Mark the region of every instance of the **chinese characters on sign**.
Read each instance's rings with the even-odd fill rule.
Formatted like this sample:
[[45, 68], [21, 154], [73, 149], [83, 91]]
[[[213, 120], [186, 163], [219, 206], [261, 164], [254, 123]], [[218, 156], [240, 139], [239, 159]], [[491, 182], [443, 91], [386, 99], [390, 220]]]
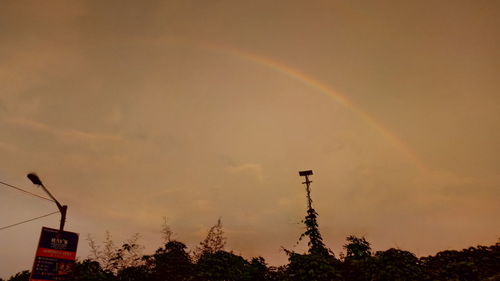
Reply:
[[69, 232], [43, 227], [42, 230], [30, 279], [30, 281], [57, 280], [71, 280], [71, 274], [76, 256], [77, 245], [79, 237], [77, 233]]

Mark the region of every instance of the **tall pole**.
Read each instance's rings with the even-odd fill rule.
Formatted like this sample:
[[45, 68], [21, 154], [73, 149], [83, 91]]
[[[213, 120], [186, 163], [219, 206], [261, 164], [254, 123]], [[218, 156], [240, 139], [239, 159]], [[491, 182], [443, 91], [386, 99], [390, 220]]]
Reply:
[[309, 180], [309, 176], [314, 174], [313, 173], [312, 170], [308, 170], [306, 171], [300, 171], [299, 174], [300, 176], [304, 176], [305, 178], [305, 182], [301, 183], [306, 185], [307, 198], [308, 204], [308, 209], [312, 209], [312, 203], [310, 185], [313, 182]]
[[313, 175], [312, 170], [307, 170], [305, 171], [300, 171], [298, 175], [305, 177], [305, 181], [303, 183], [306, 187], [308, 208], [307, 210], [307, 214], [305, 218], [304, 223], [306, 226], [306, 232], [301, 236], [309, 236], [310, 241], [308, 245], [309, 245], [309, 252], [311, 253], [324, 254], [328, 255], [328, 250], [326, 249], [322, 239], [317, 221], [318, 214], [316, 212], [312, 207], [311, 190], [309, 185], [313, 182], [309, 180], [309, 176]]
[[66, 217], [67, 209], [67, 205], [61, 205], [58, 201], [47, 189], [43, 184], [38, 176], [34, 173], [29, 173], [27, 176], [32, 182], [34, 184], [41, 187], [56, 204], [61, 214], [60, 227], [60, 231], [62, 232], [64, 228]]

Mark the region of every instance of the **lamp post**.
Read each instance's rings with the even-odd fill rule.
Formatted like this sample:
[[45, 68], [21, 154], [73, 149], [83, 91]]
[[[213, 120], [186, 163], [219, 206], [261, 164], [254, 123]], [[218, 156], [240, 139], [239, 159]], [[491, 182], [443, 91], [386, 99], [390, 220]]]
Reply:
[[61, 214], [60, 227], [60, 231], [62, 232], [64, 228], [66, 218], [67, 206], [68, 205], [61, 205], [57, 200], [46, 188], [43, 184], [39, 177], [34, 173], [29, 173], [27, 176], [30, 181], [34, 184], [42, 188], [56, 204]]
[[302, 183], [306, 185], [307, 198], [308, 202], [308, 209], [312, 209], [312, 201], [310, 193], [311, 193], [310, 188], [310, 184], [313, 182], [309, 180], [309, 176], [313, 175], [313, 171], [311, 170], [307, 170], [305, 171], [299, 171], [299, 176], [304, 176], [305, 178], [305, 182]]

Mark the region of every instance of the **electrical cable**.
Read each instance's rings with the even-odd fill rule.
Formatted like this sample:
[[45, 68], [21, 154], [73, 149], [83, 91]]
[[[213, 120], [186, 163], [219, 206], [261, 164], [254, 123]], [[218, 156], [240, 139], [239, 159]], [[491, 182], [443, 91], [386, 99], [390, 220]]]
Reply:
[[0, 184], [2, 184], [9, 187], [13, 188], [17, 190], [31, 195], [37, 197], [41, 199], [47, 200], [52, 202], [56, 202], [51, 199], [35, 194], [20, 188], [4, 182], [0, 181]]
[[54, 212], [41, 216], [27, 220], [21, 222], [6, 226], [0, 228], [0, 230], [2, 230], [19, 225], [25, 223], [29, 222], [42, 218], [58, 213], [59, 213], [59, 211], [55, 211], [57, 212]]

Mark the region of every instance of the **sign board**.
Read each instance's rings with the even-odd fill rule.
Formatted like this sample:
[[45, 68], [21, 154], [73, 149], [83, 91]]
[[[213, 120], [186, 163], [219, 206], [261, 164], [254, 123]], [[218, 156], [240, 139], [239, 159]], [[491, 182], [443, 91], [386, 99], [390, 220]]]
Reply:
[[30, 281], [57, 280], [71, 280], [71, 275], [76, 257], [76, 253], [79, 235], [76, 233], [64, 231], [60, 232], [60, 230], [43, 227], [42, 230], [30, 279]]

